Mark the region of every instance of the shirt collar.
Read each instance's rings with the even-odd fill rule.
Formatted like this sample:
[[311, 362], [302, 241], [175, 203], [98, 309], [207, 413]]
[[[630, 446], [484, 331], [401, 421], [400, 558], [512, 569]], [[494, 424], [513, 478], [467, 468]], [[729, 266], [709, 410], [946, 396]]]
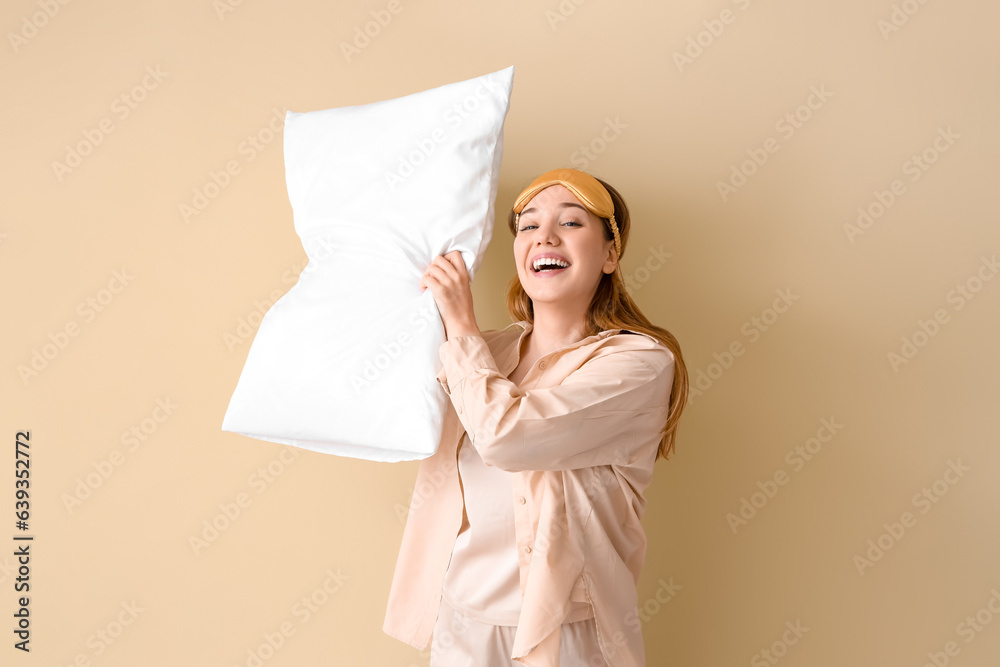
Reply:
[[[601, 339], [613, 335], [623, 331], [636, 334], [647, 335], [641, 332], [620, 328], [616, 328], [602, 331], [592, 336], [582, 339], [580, 343], [587, 342], [590, 338]], [[533, 324], [525, 319], [506, 326], [505, 330], [515, 327], [519, 327], [523, 330], [522, 335], [530, 332], [533, 328]]]
[[[533, 328], [533, 324], [526, 320], [523, 320], [512, 323], [503, 329], [504, 332], [516, 333], [515, 326], [521, 330], [516, 343], [510, 347], [510, 355], [507, 361], [508, 365], [514, 363], [523, 340], [524, 336], [531, 332]], [[570, 350], [588, 343], [594, 342], [619, 333], [624, 332], [643, 335], [652, 338], [646, 333], [620, 328], [616, 328], [602, 331], [582, 339], [576, 343], [560, 348], [564, 351]]]

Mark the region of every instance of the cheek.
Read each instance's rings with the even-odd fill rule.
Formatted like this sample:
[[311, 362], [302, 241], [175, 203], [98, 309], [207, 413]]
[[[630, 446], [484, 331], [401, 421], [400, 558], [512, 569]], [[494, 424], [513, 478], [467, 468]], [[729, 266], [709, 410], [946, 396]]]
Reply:
[[515, 239], [513, 247], [513, 256], [515, 263], [520, 271], [527, 257], [527, 250], [525, 244]]

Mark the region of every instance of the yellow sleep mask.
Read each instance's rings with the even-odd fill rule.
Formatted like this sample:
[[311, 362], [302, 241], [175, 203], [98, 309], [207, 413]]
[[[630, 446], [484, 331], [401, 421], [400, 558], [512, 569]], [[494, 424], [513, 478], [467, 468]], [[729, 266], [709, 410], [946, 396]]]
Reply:
[[524, 206], [539, 192], [552, 185], [560, 184], [567, 188], [586, 208], [600, 218], [607, 218], [613, 231], [616, 253], [621, 254], [619, 233], [614, 214], [614, 203], [607, 189], [594, 177], [576, 169], [561, 168], [549, 171], [536, 178], [516, 199], [512, 209], [515, 214], [515, 227]]

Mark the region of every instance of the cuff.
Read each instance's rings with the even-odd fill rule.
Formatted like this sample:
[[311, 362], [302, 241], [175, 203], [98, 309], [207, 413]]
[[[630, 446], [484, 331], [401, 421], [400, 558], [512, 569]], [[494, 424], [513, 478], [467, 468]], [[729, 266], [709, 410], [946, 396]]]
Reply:
[[455, 389], [459, 389], [467, 376], [480, 369], [485, 369], [500, 373], [495, 360], [483, 336], [458, 336], [445, 341], [439, 349], [439, 355], [442, 362], [442, 368], [436, 378], [447, 394], [451, 395]]

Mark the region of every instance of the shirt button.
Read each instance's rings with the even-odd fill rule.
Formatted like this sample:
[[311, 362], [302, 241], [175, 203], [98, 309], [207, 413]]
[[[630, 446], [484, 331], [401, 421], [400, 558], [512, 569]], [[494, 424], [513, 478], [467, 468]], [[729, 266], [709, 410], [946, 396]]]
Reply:
[[545, 369], [546, 365], [546, 363], [547, 362], [544, 361], [540, 362], [539, 367], [541, 369]]
[[529, 554], [531, 551], [531, 547], [529, 546], [525, 546], [523, 549], [524, 553]]
[[524, 504], [526, 504], [526, 499], [523, 497], [519, 497], [518, 500], [519, 503], [523, 505]]
[[462, 408], [463, 407], [459, 406], [457, 408], [457, 413], [460, 414], [462, 413]]

